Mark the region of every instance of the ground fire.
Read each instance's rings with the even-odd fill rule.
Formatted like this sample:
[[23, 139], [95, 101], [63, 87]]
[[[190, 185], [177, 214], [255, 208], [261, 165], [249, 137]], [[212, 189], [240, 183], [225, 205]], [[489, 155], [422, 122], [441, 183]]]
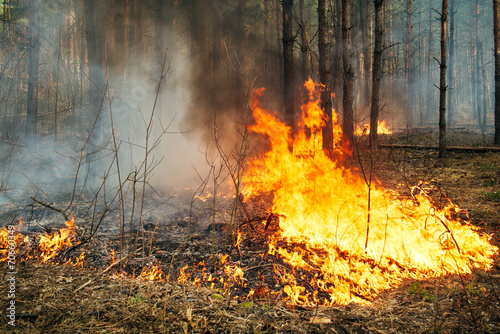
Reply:
[[[453, 213], [461, 210], [450, 202], [442, 210], [433, 204], [423, 184], [413, 188], [409, 200], [392, 190], [384, 188], [375, 183], [369, 186], [362, 176], [327, 158], [322, 149], [321, 128], [324, 122], [323, 115], [319, 106], [319, 89], [310, 80], [305, 85], [309, 91], [309, 102], [302, 107], [302, 119], [300, 126], [310, 130], [298, 132], [293, 142], [293, 154], [289, 149], [291, 130], [273, 114], [262, 109], [254, 103], [253, 113], [256, 123], [250, 127], [251, 132], [262, 135], [270, 141], [271, 149], [258, 157], [250, 161], [244, 179], [245, 195], [249, 197], [272, 193], [273, 199], [271, 211], [279, 215], [280, 235], [269, 240], [269, 253], [280, 257], [294, 269], [275, 268], [276, 276], [283, 283], [283, 290], [290, 303], [310, 305], [346, 304], [352, 302], [367, 303], [383, 290], [397, 287], [405, 278], [423, 279], [452, 274], [469, 273], [476, 268], [487, 270], [491, 267], [496, 248], [489, 243], [489, 237], [477, 231], [469, 224], [452, 219]], [[341, 129], [334, 118], [334, 147], [340, 151]]]
[[[59, 255], [70, 248], [78, 245], [80, 241], [77, 240], [77, 235], [74, 224], [74, 219], [72, 216], [71, 219], [65, 222], [66, 227], [56, 231], [44, 233], [31, 239], [30, 237], [24, 236], [20, 233], [16, 231], [14, 234], [17, 247], [22, 250], [22, 260], [28, 260], [39, 259], [44, 263], [58, 263], [56, 260]], [[9, 230], [5, 227], [0, 230], [0, 262], [7, 261], [7, 250]], [[76, 266], [82, 268], [85, 261], [85, 251], [83, 250], [75, 260], [67, 259], [64, 264]], [[21, 219], [19, 219], [19, 228], [23, 226]]]
[[[381, 120], [383, 121], [378, 121], [377, 130], [377, 134], [393, 134], [393, 131], [390, 129], [385, 120]], [[362, 125], [364, 126], [358, 125], [353, 133], [357, 136], [368, 135], [370, 134], [370, 126], [371, 125], [367, 124]]]

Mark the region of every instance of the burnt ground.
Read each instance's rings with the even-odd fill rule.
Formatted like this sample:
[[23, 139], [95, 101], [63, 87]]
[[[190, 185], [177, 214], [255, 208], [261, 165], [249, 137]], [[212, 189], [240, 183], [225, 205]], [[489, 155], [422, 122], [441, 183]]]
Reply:
[[[232, 199], [217, 197], [215, 215], [213, 199], [192, 201], [191, 192], [179, 191], [174, 198], [159, 197], [153, 194], [147, 196], [141, 230], [136, 220], [120, 235], [120, 212], [115, 208], [110, 210], [92, 239], [75, 248], [67, 248], [49, 264], [26, 257], [37, 254], [21, 245], [16, 263], [16, 327], [10, 326], [4, 316], [0, 325], [0, 332], [29, 333], [500, 333], [500, 261], [496, 259], [494, 268], [488, 272], [479, 271], [469, 275], [453, 275], [423, 281], [405, 280], [400, 286], [373, 297], [369, 305], [352, 304], [334, 307], [290, 305], [279, 291], [283, 288], [275, 278], [274, 267], [287, 266], [281, 260], [267, 254], [267, 238], [279, 230], [275, 218], [267, 229], [259, 222], [266, 218], [269, 199], [246, 201], [245, 206], [252, 223], [240, 207], [233, 224], [240, 225], [241, 239], [238, 248], [231, 247], [236, 237], [231, 226]], [[468, 212], [463, 218], [490, 235], [494, 244], [500, 246], [500, 153], [450, 152], [445, 160], [437, 160], [437, 151], [387, 148], [370, 157], [363, 148], [366, 143], [360, 138], [360, 154], [355, 156], [353, 167], [359, 170], [373, 166], [373, 174], [383, 185], [408, 195], [411, 187], [420, 181], [432, 186], [432, 196], [438, 206], [449, 199]], [[59, 213], [32, 201], [29, 197], [38, 195], [27, 191], [4, 194], [9, 200], [2, 203], [0, 216], [4, 226], [23, 216], [22, 234], [33, 239], [42, 233], [63, 227], [64, 220]], [[90, 198], [81, 198], [75, 213], [79, 241], [84, 239], [97, 224], [95, 217], [100, 216], [85, 211], [91, 204]], [[435, 134], [428, 130], [381, 137], [383, 143], [413, 144], [424, 145], [435, 144]], [[470, 130], [458, 129], [449, 133], [451, 145], [479, 147], [492, 139]], [[157, 264], [164, 273], [160, 280], [150, 281], [137, 278], [147, 264]], [[236, 279], [229, 279], [220, 262], [233, 268], [240, 267], [244, 273], [243, 285]], [[121, 248], [140, 249], [118, 265], [112, 267], [114, 252], [119, 254]], [[86, 261], [82, 268], [59, 264], [79, 256], [83, 249], [86, 253]], [[65, 207], [70, 200], [63, 192], [53, 199], [56, 207]], [[6, 313], [8, 299], [1, 297], [0, 304], [2, 318]], [[182, 267], [189, 276], [186, 283], [179, 283], [179, 273]], [[225, 283], [215, 282], [213, 288], [207, 277], [225, 278]], [[0, 296], [7, 296], [8, 284], [1, 283]], [[1, 262], [0, 271], [6, 273], [9, 269]], [[251, 289], [257, 290], [252, 297], [246, 298]], [[191, 283], [197, 278], [203, 281], [196, 286]], [[229, 254], [225, 261], [220, 254]]]

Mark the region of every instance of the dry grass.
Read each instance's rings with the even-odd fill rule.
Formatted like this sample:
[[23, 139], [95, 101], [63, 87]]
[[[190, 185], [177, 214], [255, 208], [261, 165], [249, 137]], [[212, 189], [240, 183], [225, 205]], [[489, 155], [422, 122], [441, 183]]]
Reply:
[[[15, 329], [4, 321], [0, 328], [0, 332], [27, 333], [355, 333], [494, 333], [500, 331], [500, 273], [496, 270], [490, 273], [476, 273], [466, 277], [452, 276], [426, 281], [406, 281], [399, 288], [380, 294], [370, 306], [351, 305], [328, 308], [322, 307], [295, 307], [270, 295], [251, 301], [238, 301], [234, 299], [221, 298], [213, 290], [163, 281], [150, 282], [138, 279], [118, 278], [107, 274], [98, 276], [96, 271], [82, 270], [69, 266], [24, 262], [18, 264], [16, 286], [16, 314], [31, 317], [17, 320]], [[7, 285], [2, 283], [0, 295], [7, 296]], [[8, 305], [3, 298], [0, 306], [4, 311]], [[7, 273], [7, 268], [2, 264], [0, 270]], [[89, 280], [93, 281], [83, 288], [78, 289]]]

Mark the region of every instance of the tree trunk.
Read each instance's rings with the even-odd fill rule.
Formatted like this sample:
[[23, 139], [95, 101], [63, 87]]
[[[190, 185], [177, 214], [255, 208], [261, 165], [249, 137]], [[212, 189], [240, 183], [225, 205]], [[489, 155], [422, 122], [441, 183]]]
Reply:
[[377, 136], [378, 126], [378, 120], [380, 108], [380, 84], [382, 76], [382, 46], [384, 30], [383, 29], [383, 4], [384, 0], [374, 0], [375, 8], [375, 25], [374, 29], [375, 31], [374, 51], [372, 76], [372, 93], [370, 119], [370, 147], [372, 150], [377, 148], [378, 144]]
[[[308, 48], [306, 34], [304, 16], [304, 0], [299, 0], [299, 13], [300, 31], [301, 47], [300, 45], [301, 52], [300, 75], [300, 79], [301, 83], [305, 82], [308, 78], [307, 68], [308, 58]], [[321, 0], [320, 1], [319, 5], [319, 9], [321, 5]], [[321, 26], [318, 28], [321, 29]], [[326, 2], [326, 0], [322, 2]], [[321, 55], [321, 50], [320, 53]]]
[[[236, 50], [238, 58], [238, 64], [240, 67], [241, 73], [246, 73], [246, 61], [245, 61], [247, 50], [246, 32], [245, 13], [245, 1], [240, 1], [237, 9], [238, 15], [238, 24], [236, 30]], [[238, 75], [238, 80], [241, 79]]]
[[478, 44], [478, 48], [480, 64], [480, 68], [482, 76], [482, 127], [483, 131], [486, 131], [487, 121], [487, 117], [488, 95], [488, 83], [485, 64], [483, 49], [482, 43], [479, 40]]
[[484, 128], [482, 128], [483, 121], [482, 120], [483, 111], [482, 111], [480, 74], [481, 72], [480, 66], [479, 51], [479, 43], [480, 43], [478, 31], [479, 27], [479, 17], [480, 9], [479, 0], [475, 0], [474, 7], [474, 13], [473, 18], [474, 22], [473, 27], [473, 32], [474, 36], [473, 41], [473, 52], [475, 67], [475, 69], [473, 64], [474, 77], [475, 97], [474, 95], [476, 108], [478, 124], [478, 129], [484, 132]]
[[27, 113], [25, 139], [25, 144], [32, 150], [36, 149], [37, 135], [38, 90], [39, 65], [40, 45], [39, 9], [39, 4], [38, 0], [31, 0], [29, 11], [30, 18], [29, 21], [29, 54], [28, 85], [27, 108]]
[[369, 81], [371, 70], [371, 60], [372, 58], [370, 38], [370, 8], [369, 1], [363, 0], [360, 4], [360, 11], [361, 25], [362, 33], [361, 31], [363, 50], [363, 69], [364, 75], [362, 91], [363, 89], [363, 107], [368, 106], [370, 99], [370, 79]]
[[500, 144], [500, 0], [493, 0], [494, 31], [494, 44], [495, 66], [495, 136], [494, 143], [498, 145]]
[[344, 80], [343, 81], [343, 123], [342, 128], [345, 142], [351, 149], [353, 146], [354, 121], [353, 100], [353, 86], [354, 74], [352, 66], [352, 58], [353, 58], [351, 45], [352, 43], [351, 28], [351, 5], [350, 0], [342, 0], [342, 33], [343, 51], [342, 56]]
[[293, 134], [295, 128], [294, 123], [294, 117], [295, 113], [294, 104], [294, 85], [295, 87], [294, 76], [293, 47], [294, 41], [292, 26], [293, 18], [293, 0], [282, 0], [283, 12], [283, 35], [284, 79], [284, 112], [285, 122], [291, 129]]
[[447, 28], [448, 6], [448, 0], [442, 0], [441, 27], [441, 44], [440, 71], [440, 85], [439, 122], [439, 158], [444, 158], [446, 154], [446, 94], [447, 88], [446, 83], [447, 53], [446, 44]]
[[414, 104], [413, 93], [413, 66], [412, 62], [413, 56], [413, 0], [408, 0], [407, 6], [407, 10], [408, 20], [407, 22], [405, 60], [407, 92], [408, 100], [407, 112], [406, 119], [410, 128], [413, 126], [413, 108]]
[[427, 122], [429, 114], [429, 110], [434, 110], [435, 106], [434, 105], [434, 85], [432, 82], [432, 61], [433, 57], [432, 50], [433, 37], [432, 30], [433, 15], [432, 0], [429, 0], [429, 22], [428, 41], [428, 45], [427, 68], [427, 102], [426, 111], [424, 117], [424, 122]]
[[454, 113], [454, 102], [455, 80], [455, 49], [454, 45], [455, 33], [455, 0], [450, 0], [450, 14], [449, 12], [450, 19], [450, 24], [449, 47], [449, 61], [448, 80], [448, 84], [451, 89], [448, 93], [448, 125], [452, 126], [454, 119], [453, 121]]
[[321, 106], [326, 117], [326, 120], [322, 130], [323, 142], [323, 148], [328, 157], [332, 157], [333, 151], [333, 134], [332, 111], [331, 86], [331, 82], [329, 46], [328, 42], [329, 38], [328, 34], [327, 1], [325, 0], [318, 0], [318, 21], [319, 55], [319, 70], [320, 82], [324, 87], [321, 92]]
[[57, 53], [56, 68], [55, 91], [54, 114], [54, 140], [57, 140], [58, 124], [58, 111], [59, 89], [60, 65], [62, 53], [62, 41], [61, 43], [62, 35], [62, 21], [63, 23], [62, 10], [58, 17], [57, 26], [59, 30], [57, 35], [58, 37]]
[[422, 125], [424, 121], [425, 117], [424, 112], [424, 94], [425, 94], [423, 82], [424, 68], [424, 61], [423, 52], [424, 44], [423, 40], [422, 17], [422, 1], [419, 1], [419, 35], [418, 58], [418, 80], [420, 84], [418, 85], [419, 115], [419, 124]]
[[268, 37], [269, 15], [268, 17], [269, 9], [269, 0], [264, 0], [264, 28], [263, 26], [264, 32], [263, 30], [264, 36], [264, 49], [262, 61], [263, 67], [264, 87], [268, 87], [269, 82], [268, 65], [267, 58], [268, 60], [269, 48]]
[[277, 66], [275, 67], [278, 73], [278, 80], [279, 94], [278, 101], [280, 101], [280, 110], [285, 108], [283, 104], [285, 98], [283, 94], [285, 89], [284, 86], [284, 62], [282, 57], [283, 55], [283, 46], [282, 29], [280, 29], [281, 25], [280, 0], [275, 0], [275, 6], [276, 26], [277, 48]]
[[331, 70], [333, 74], [331, 77], [331, 84], [332, 90], [336, 95], [337, 98], [332, 102], [336, 104], [336, 109], [341, 110], [340, 101], [341, 97], [343, 103], [343, 92], [342, 94], [343, 85], [342, 80], [338, 80], [343, 77], [342, 70], [342, 24], [342, 0], [329, 0], [330, 2], [331, 20], [334, 25], [334, 38], [335, 42], [334, 49], [331, 56], [332, 58], [330, 61], [331, 66]]

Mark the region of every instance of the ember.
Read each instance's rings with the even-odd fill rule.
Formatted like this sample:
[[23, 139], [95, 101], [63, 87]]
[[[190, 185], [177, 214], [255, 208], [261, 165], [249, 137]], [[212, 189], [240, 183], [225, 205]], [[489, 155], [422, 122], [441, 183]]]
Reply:
[[[486, 270], [491, 268], [497, 248], [491, 245], [488, 237], [475, 230], [472, 225], [456, 221], [451, 218], [451, 210], [458, 210], [451, 202], [444, 209], [436, 208], [423, 188], [414, 188], [413, 199], [401, 199], [401, 195], [394, 191], [372, 184], [370, 189], [364, 180], [354, 172], [329, 159], [321, 149], [323, 116], [319, 104], [319, 93], [318, 86], [309, 81], [305, 85], [309, 90], [310, 101], [302, 108], [302, 131], [296, 135], [293, 142], [294, 152], [290, 153], [291, 130], [274, 115], [256, 106], [253, 113], [256, 124], [250, 127], [251, 131], [269, 138], [272, 149], [249, 162], [249, 167], [244, 178], [246, 196], [258, 196], [271, 192], [273, 196], [272, 212], [279, 214], [280, 236], [269, 240], [269, 253], [278, 256], [294, 268], [291, 272], [282, 268], [275, 268], [276, 275], [283, 285], [283, 291], [291, 304], [316, 305], [347, 304], [351, 302], [367, 303], [383, 290], [395, 287], [405, 278], [422, 279], [457, 273], [469, 273], [475, 268]], [[340, 151], [340, 126], [334, 118], [334, 147]], [[309, 129], [311, 135], [306, 135], [305, 126]]]
[[[231, 261], [229, 255], [225, 254], [226, 255], [218, 255], [214, 261], [213, 266], [210, 265], [209, 260], [201, 262], [189, 267], [188, 266], [181, 268], [177, 282], [182, 284], [189, 283], [200, 287], [205, 286], [214, 289], [220, 289], [224, 295], [230, 294], [232, 289], [239, 287], [245, 288], [247, 285], [245, 281], [243, 269], [238, 264]], [[218, 268], [213, 273], [209, 272], [208, 267]]]

